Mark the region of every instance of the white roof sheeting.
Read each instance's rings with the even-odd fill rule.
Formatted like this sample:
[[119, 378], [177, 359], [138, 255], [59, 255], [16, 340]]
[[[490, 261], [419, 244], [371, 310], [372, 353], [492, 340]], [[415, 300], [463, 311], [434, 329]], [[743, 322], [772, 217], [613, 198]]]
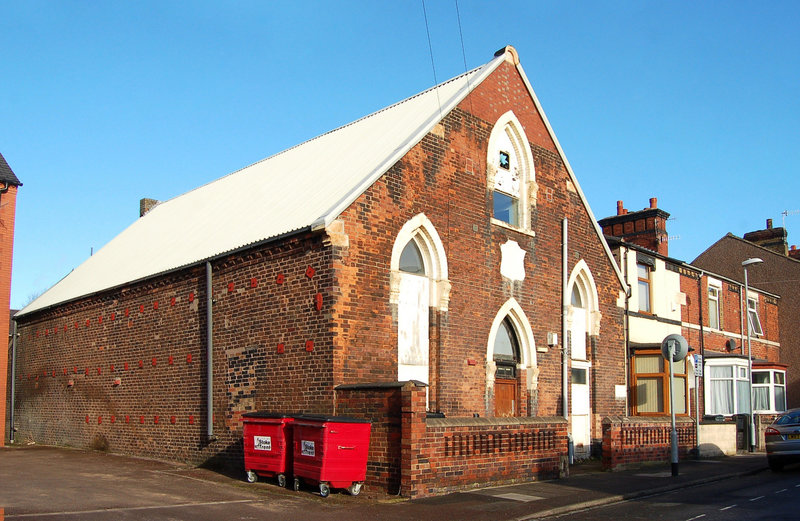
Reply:
[[209, 259], [224, 253], [302, 229], [326, 226], [418, 142], [478, 84], [484, 80], [506, 57], [506, 53], [499, 53], [494, 59], [485, 65], [424, 92], [160, 204], [135, 222], [74, 270], [18, 313], [22, 315]]

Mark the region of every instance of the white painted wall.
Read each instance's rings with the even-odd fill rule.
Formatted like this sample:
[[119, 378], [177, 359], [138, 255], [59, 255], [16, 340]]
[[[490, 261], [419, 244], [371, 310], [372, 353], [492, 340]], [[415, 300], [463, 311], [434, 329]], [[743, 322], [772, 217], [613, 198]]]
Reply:
[[[680, 290], [680, 274], [667, 270], [663, 260], [657, 259], [655, 270], [651, 271], [651, 308], [653, 316], [674, 320], [680, 322], [681, 318], [681, 306], [686, 304], [686, 296]], [[636, 343], [651, 343], [660, 342], [668, 335], [674, 333], [681, 334], [681, 326], [658, 322], [650, 318], [632, 316], [630, 320], [630, 341]], [[627, 279], [631, 287], [632, 295], [629, 303], [631, 311], [638, 312], [639, 294], [636, 251], [623, 249], [623, 268], [627, 273]]]

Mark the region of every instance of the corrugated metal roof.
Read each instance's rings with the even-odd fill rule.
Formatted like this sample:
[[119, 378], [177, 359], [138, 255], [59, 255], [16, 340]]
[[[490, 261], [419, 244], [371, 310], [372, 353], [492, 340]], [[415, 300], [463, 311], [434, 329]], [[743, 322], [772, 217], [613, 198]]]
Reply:
[[505, 59], [505, 53], [499, 53], [491, 62], [424, 92], [233, 173], [156, 206], [56, 284], [18, 313], [22, 315], [202, 261], [233, 250], [299, 230], [327, 225], [418, 142], [446, 114]]

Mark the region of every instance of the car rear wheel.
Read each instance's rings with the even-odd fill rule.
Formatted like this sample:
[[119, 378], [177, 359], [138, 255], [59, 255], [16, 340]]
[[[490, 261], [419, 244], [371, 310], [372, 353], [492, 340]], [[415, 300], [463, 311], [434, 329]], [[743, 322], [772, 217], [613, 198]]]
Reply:
[[779, 459], [775, 458], [768, 458], [768, 464], [770, 468], [773, 472], [779, 472], [783, 469], [784, 465], [783, 461]]

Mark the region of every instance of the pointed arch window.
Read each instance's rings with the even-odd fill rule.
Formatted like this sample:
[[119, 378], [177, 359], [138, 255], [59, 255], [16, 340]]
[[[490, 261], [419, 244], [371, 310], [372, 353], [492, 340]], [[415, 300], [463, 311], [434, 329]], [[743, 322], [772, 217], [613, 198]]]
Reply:
[[490, 135], [487, 162], [489, 173], [489, 188], [492, 198], [492, 216], [493, 222], [527, 230], [530, 228], [530, 206], [535, 203], [535, 189], [533, 161], [529, 143], [522, 126], [511, 110], [498, 119]]
[[519, 342], [513, 326], [509, 318], [505, 318], [497, 332], [495, 339], [493, 359], [497, 367], [496, 378], [516, 378], [516, 367], [519, 361]]
[[583, 302], [583, 298], [577, 284], [573, 285], [573, 289], [571, 297], [571, 303], [573, 307], [580, 308], [584, 308]]
[[421, 252], [415, 241], [413, 239], [407, 243], [407, 244], [402, 251], [399, 262], [399, 270], [408, 273], [423, 275], [425, 274], [425, 268]]
[[449, 287], [447, 261], [443, 243], [430, 220], [423, 214], [418, 214], [408, 221], [399, 231], [392, 250], [390, 265], [390, 301], [396, 312], [397, 334], [397, 373], [399, 381], [416, 380], [426, 383], [431, 383], [430, 353], [432, 340], [429, 334], [431, 309], [446, 311], [449, 298]]

